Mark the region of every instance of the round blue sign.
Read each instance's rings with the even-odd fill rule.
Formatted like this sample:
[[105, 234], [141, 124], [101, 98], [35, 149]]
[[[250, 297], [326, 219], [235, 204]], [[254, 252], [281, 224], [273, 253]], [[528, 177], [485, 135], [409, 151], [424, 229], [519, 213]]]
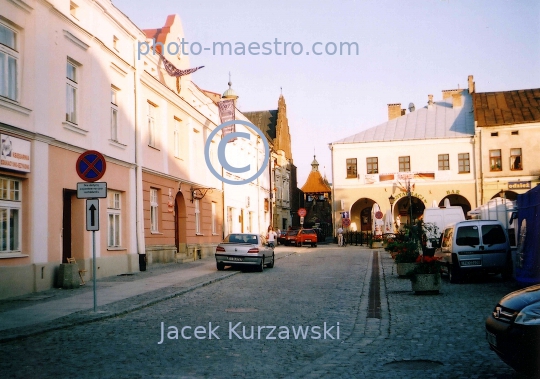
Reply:
[[105, 159], [102, 154], [94, 150], [90, 150], [85, 152], [80, 155], [76, 163], [76, 171], [79, 177], [83, 180], [89, 182], [94, 182], [102, 178], [106, 170], [106, 163]]

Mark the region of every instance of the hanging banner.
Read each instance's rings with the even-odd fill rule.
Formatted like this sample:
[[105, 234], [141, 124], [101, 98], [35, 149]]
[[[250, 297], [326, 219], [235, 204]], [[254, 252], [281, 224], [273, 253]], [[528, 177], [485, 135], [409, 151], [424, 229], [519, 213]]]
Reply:
[[[229, 99], [218, 102], [219, 113], [220, 119], [222, 124], [228, 121], [235, 120], [235, 105], [233, 99]], [[222, 128], [222, 137], [230, 133], [235, 132], [235, 125], [233, 124]], [[228, 142], [233, 142], [236, 138], [235, 138]]]
[[1, 144], [1, 151], [0, 168], [4, 168], [24, 172], [30, 172], [30, 155], [31, 145], [30, 141], [21, 139], [5, 134], [0, 134]]

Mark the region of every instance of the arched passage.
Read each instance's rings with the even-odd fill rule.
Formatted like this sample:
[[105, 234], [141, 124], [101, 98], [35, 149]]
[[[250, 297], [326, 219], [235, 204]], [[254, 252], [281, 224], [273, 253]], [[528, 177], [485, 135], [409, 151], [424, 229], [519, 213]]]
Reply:
[[177, 253], [187, 253], [186, 248], [187, 236], [186, 232], [187, 214], [184, 196], [181, 192], [178, 192], [175, 199], [174, 209], [175, 231], [175, 241], [176, 249]]
[[[508, 200], [516, 201], [517, 199], [517, 193], [512, 191], [504, 191], [504, 197]], [[490, 199], [501, 197], [501, 193], [500, 192], [496, 194]]]
[[351, 208], [350, 214], [351, 220], [351, 228], [352, 230], [356, 229], [358, 231], [370, 231], [372, 227], [371, 212], [373, 205], [375, 201], [369, 198], [361, 198], [355, 202]]
[[471, 206], [468, 200], [464, 197], [460, 195], [455, 194], [451, 194], [443, 198], [439, 203], [439, 207], [445, 206], [444, 205], [445, 198], [449, 200], [451, 206], [461, 206], [463, 210], [465, 218], [467, 218], [467, 213], [471, 210]]
[[394, 205], [394, 212], [392, 212], [396, 215], [395, 220], [398, 214], [400, 218], [400, 225], [407, 224], [410, 222], [411, 208], [411, 201], [412, 203], [412, 220], [413, 222], [423, 215], [425, 207], [425, 205], [422, 200], [414, 196], [410, 198], [406, 196], [399, 199]]

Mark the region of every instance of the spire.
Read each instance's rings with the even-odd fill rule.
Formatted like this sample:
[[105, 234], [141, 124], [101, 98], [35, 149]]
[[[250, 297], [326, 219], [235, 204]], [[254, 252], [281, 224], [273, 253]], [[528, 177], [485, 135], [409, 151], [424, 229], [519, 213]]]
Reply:
[[229, 80], [228, 84], [229, 88], [223, 93], [222, 98], [235, 100], [239, 97], [236, 93], [232, 88], [231, 74], [229, 71]]
[[312, 163], [311, 162], [312, 167], [312, 171], [318, 171], [318, 168], [319, 164], [316, 160], [316, 156], [314, 154], [314, 159]]

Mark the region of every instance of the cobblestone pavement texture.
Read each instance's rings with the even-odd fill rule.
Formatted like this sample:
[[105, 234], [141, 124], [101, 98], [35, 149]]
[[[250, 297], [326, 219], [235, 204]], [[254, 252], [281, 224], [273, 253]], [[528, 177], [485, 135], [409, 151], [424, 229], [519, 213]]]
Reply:
[[[67, 316], [60, 329], [0, 343], [0, 377], [35, 378], [53, 377], [102, 378], [236, 378], [272, 377], [309, 378], [523, 378], [507, 366], [490, 350], [485, 340], [484, 321], [500, 298], [514, 289], [512, 282], [503, 282], [496, 277], [479, 279], [460, 285], [451, 285], [444, 278], [440, 295], [423, 296], [413, 294], [409, 280], [396, 277], [394, 264], [386, 252], [379, 250], [381, 318], [367, 318], [369, 285], [371, 276], [373, 250], [352, 246], [341, 248], [331, 245], [314, 248], [277, 248], [281, 258], [273, 269], [265, 269], [263, 274], [252, 271], [240, 272], [229, 269], [214, 275], [240, 273], [202, 286], [209, 278], [198, 278], [181, 290], [195, 286], [195, 290], [185, 291], [168, 288], [105, 306], [91, 323], [88, 314]], [[325, 321], [328, 328], [335, 326], [325, 338], [311, 339], [317, 335], [311, 330], [306, 339], [293, 337], [292, 326], [319, 326], [322, 338]], [[275, 330], [273, 340], [265, 339], [269, 329], [261, 329], [261, 339], [256, 338], [258, 326], [287, 326], [290, 331], [289, 339], [280, 339]], [[194, 330], [197, 326], [205, 327], [207, 336], [210, 321], [219, 339], [195, 339]], [[229, 322], [233, 326], [240, 322], [238, 337], [229, 332]], [[180, 331], [183, 326], [192, 326], [187, 332], [192, 339], [183, 339]], [[162, 322], [165, 328], [165, 341], [159, 345]], [[178, 339], [167, 339], [174, 336], [172, 325], [179, 329]], [[254, 326], [254, 339], [243, 338], [250, 335]], [[163, 301], [148, 302], [153, 298]]]

